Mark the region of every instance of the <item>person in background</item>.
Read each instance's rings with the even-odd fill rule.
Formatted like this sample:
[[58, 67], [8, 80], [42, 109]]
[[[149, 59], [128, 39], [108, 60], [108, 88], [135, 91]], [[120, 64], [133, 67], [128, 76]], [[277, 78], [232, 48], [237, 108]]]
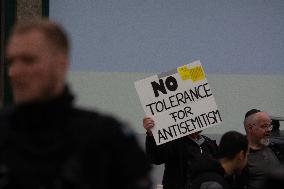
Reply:
[[8, 65], [8, 74], [11, 81], [15, 105], [1, 111], [0, 116], [0, 188], [11, 189], [25, 188], [34, 189], [83, 189], [111, 189], [115, 188], [132, 189], [151, 189], [150, 172], [151, 167], [144, 152], [137, 142], [131, 130], [111, 116], [107, 116], [97, 112], [75, 107], [73, 103], [74, 97], [65, 80], [69, 64], [69, 43], [66, 33], [59, 24], [45, 19], [33, 19], [28, 22], [19, 23], [14, 26], [6, 50]]
[[248, 163], [246, 167], [243, 171], [241, 175], [237, 177], [237, 182], [238, 188], [257, 189], [263, 188], [264, 182], [266, 179], [268, 174], [270, 174], [272, 170], [275, 170], [281, 167], [280, 165], [281, 158], [283, 155], [277, 146], [277, 145], [270, 143], [270, 137], [272, 129], [272, 121], [268, 113], [256, 109], [252, 109], [245, 114], [244, 125], [248, 140], [249, 144], [249, 150]]
[[248, 141], [245, 135], [235, 131], [229, 131], [222, 136], [219, 146], [218, 160], [210, 159], [205, 159], [203, 158], [198, 161], [191, 167], [192, 171], [189, 181], [190, 183], [188, 189], [231, 189], [230, 182], [227, 181], [226, 178], [235, 174], [239, 174], [244, 167], [246, 166], [248, 153]]
[[270, 145], [269, 143], [269, 145], [272, 150], [276, 153], [277, 157], [283, 166], [284, 166], [284, 131], [282, 130], [280, 130], [280, 121], [284, 121], [284, 118], [282, 117], [278, 117], [270, 115], [270, 117], [272, 121], [272, 129], [271, 134], [269, 138]]
[[152, 163], [157, 165], [164, 164], [164, 171], [162, 183], [164, 189], [182, 189], [186, 186], [187, 176], [189, 174], [191, 165], [193, 165], [201, 156], [205, 157], [212, 158], [216, 157], [217, 153], [217, 146], [216, 141], [209, 138], [205, 136], [200, 134], [202, 132], [197, 132], [164, 144], [157, 146], [153, 136], [151, 130], [155, 125], [154, 120], [150, 117], [145, 117], [143, 120], [143, 126], [146, 130], [146, 152], [148, 156]]

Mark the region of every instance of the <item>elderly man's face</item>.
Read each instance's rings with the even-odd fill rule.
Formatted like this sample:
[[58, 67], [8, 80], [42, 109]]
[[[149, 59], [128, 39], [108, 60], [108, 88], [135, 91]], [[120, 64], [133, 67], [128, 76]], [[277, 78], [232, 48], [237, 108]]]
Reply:
[[47, 41], [42, 33], [36, 30], [32, 30], [26, 33], [16, 34], [12, 36], [7, 47], [7, 57], [9, 64], [9, 74], [13, 91], [14, 99], [16, 103], [23, 102], [27, 102], [47, 99], [54, 96], [64, 81], [65, 68], [63, 59], [52, 49], [52, 45], [49, 43]]
[[255, 115], [256, 116], [256, 120], [255, 123], [252, 124], [252, 132], [255, 139], [256, 140], [261, 144], [266, 145], [268, 145], [269, 141], [269, 137], [271, 133], [272, 127], [271, 122], [272, 122], [269, 116], [266, 112], [260, 112]]

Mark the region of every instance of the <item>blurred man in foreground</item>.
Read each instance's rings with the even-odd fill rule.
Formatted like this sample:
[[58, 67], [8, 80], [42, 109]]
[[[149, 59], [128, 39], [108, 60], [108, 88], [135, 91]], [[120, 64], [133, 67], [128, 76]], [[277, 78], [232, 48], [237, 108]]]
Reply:
[[11, 80], [15, 105], [8, 110], [2, 111], [0, 117], [0, 188], [46, 188], [55, 189], [90, 188], [111, 189], [116, 188], [139, 189], [150, 188], [149, 174], [150, 166], [146, 160], [145, 155], [137, 143], [132, 133], [123, 125], [114, 119], [97, 113], [73, 107], [73, 95], [66, 84], [65, 79], [69, 64], [69, 42], [63, 29], [56, 23], [46, 20], [34, 20], [27, 23], [17, 24], [14, 28], [7, 46], [7, 59], [9, 63], [8, 73]]

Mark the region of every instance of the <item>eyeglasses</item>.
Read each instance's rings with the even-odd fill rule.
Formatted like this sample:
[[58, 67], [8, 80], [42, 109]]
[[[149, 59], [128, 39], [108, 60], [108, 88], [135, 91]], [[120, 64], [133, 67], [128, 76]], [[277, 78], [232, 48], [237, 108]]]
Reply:
[[[259, 128], [264, 129], [270, 130], [274, 127], [273, 126], [271, 123], [269, 124], [258, 125]], [[257, 125], [255, 124], [251, 124], [255, 126]]]

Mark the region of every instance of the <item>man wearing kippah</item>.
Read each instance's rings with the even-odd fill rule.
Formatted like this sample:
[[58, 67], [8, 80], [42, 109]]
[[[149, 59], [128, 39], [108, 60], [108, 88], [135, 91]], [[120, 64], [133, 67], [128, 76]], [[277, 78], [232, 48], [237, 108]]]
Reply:
[[263, 185], [268, 174], [281, 166], [280, 162], [282, 154], [277, 150], [277, 146], [270, 144], [269, 138], [271, 134], [272, 128], [272, 121], [270, 117], [267, 112], [264, 112], [256, 109], [252, 109], [245, 114], [244, 126], [249, 144], [249, 152], [248, 161], [247, 165], [237, 183], [244, 188], [251, 189], [258, 189], [263, 188]]

